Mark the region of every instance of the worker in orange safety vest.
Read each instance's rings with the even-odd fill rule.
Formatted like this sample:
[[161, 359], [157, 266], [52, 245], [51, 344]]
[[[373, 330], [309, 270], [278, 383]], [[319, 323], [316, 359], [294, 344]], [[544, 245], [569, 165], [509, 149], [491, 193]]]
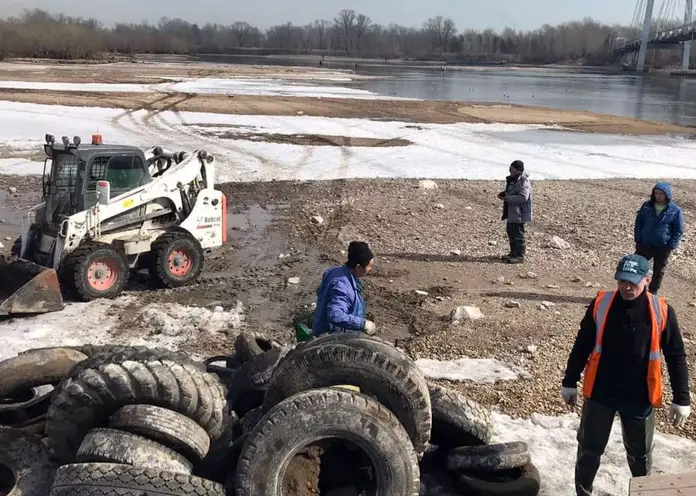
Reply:
[[615, 415], [619, 413], [629, 468], [634, 477], [649, 475], [651, 470], [655, 409], [663, 406], [661, 355], [665, 357], [673, 395], [669, 416], [674, 427], [680, 428], [690, 414], [690, 401], [686, 355], [682, 337], [674, 310], [664, 298], [650, 293], [647, 288], [651, 280], [651, 271], [648, 259], [633, 253], [622, 258], [616, 269], [617, 291], [600, 291], [588, 307], [569, 358], [561, 391], [562, 399], [569, 405], [577, 404], [577, 384], [584, 368], [583, 404], [580, 424], [577, 436], [578, 446], [575, 474], [575, 487], [578, 496], [591, 495], [595, 477], [610, 435]]

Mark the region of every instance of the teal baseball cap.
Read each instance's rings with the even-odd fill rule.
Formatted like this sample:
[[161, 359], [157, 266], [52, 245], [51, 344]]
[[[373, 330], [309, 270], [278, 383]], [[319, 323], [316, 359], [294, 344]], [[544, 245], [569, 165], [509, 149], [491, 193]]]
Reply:
[[615, 275], [616, 280], [632, 282], [634, 284], [638, 284], [646, 277], [650, 275], [651, 271], [648, 260], [643, 256], [636, 254], [631, 254], [623, 257], [618, 263]]

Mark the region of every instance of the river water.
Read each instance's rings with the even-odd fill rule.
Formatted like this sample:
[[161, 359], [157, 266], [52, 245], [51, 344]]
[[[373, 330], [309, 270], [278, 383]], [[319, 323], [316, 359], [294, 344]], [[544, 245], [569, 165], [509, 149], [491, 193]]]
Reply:
[[[696, 79], [690, 79], [581, 68], [525, 68], [483, 67], [440, 70], [437, 65], [429, 67], [406, 64], [380, 64], [358, 61], [357, 74], [388, 76], [392, 79], [371, 80], [350, 84], [383, 95], [428, 99], [508, 103], [605, 113], [688, 126], [696, 124]], [[284, 65], [317, 65], [319, 58], [265, 57], [234, 57], [216, 57], [207, 60], [219, 62]], [[354, 68], [353, 62], [327, 60], [322, 67], [329, 68]]]

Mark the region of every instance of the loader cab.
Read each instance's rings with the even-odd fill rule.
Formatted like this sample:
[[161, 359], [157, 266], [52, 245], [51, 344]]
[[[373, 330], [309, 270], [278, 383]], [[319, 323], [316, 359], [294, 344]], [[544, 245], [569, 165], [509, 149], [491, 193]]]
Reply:
[[57, 229], [64, 218], [93, 207], [97, 202], [97, 183], [107, 180], [110, 184], [110, 199], [149, 183], [151, 179], [143, 151], [137, 147], [117, 145], [103, 145], [99, 135], [94, 136], [91, 144], [82, 147], [80, 138], [76, 136], [71, 144], [66, 136], [61, 145], [56, 144], [53, 136], [47, 134], [44, 150], [47, 155], [44, 168], [43, 195], [46, 204], [44, 229], [53, 230]]

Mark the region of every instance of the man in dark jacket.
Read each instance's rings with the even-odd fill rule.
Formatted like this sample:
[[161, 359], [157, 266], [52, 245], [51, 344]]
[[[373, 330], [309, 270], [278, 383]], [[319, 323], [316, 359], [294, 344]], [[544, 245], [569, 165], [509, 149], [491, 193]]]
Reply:
[[498, 198], [504, 200], [502, 220], [507, 220], [507, 232], [510, 248], [510, 253], [502, 258], [510, 264], [523, 264], [526, 251], [525, 230], [525, 224], [532, 221], [532, 188], [528, 173], [524, 172], [524, 163], [518, 159], [511, 163], [509, 170], [510, 175], [506, 177], [506, 189], [498, 194]]
[[320, 286], [317, 291], [317, 303], [312, 323], [313, 335], [318, 336], [325, 333], [344, 332], [364, 332], [371, 335], [376, 333], [376, 327], [373, 322], [365, 319], [365, 302], [362, 295], [362, 283], [360, 279], [366, 276], [372, 269], [374, 265], [374, 257], [367, 243], [354, 241], [349, 244], [348, 251], [348, 261], [343, 265], [328, 269], [324, 272]]
[[679, 429], [690, 415], [690, 400], [686, 354], [675, 311], [663, 298], [652, 294], [646, 290], [650, 280], [649, 262], [642, 255], [627, 255], [620, 261], [615, 274], [618, 291], [600, 291], [588, 307], [568, 361], [561, 391], [562, 399], [571, 406], [577, 403], [577, 385], [584, 367], [583, 405], [580, 425], [577, 436], [578, 444], [575, 481], [577, 495], [591, 495], [594, 479], [607, 444], [616, 412], [620, 417], [628, 463], [633, 477], [649, 475], [651, 470], [654, 427], [654, 409], [662, 407], [662, 382], [660, 354], [664, 355], [673, 393], [670, 415], [673, 425]]
[[681, 208], [672, 201], [672, 190], [670, 184], [665, 182], [658, 182], [653, 189], [649, 200], [644, 203], [637, 212], [634, 230], [634, 235], [636, 246], [636, 252], [649, 260], [653, 259], [653, 276], [649, 287], [649, 291], [656, 294], [660, 287], [668, 260], [672, 251], [677, 248], [684, 231], [684, 218]]

